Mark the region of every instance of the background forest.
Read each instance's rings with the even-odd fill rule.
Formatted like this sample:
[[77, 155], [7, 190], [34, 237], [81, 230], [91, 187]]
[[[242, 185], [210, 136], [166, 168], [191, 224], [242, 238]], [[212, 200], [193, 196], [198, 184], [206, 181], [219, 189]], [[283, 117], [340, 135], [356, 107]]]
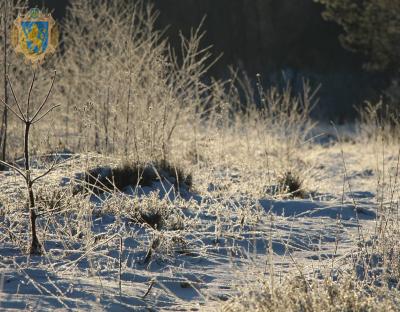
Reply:
[[[155, 24], [156, 29], [167, 29], [166, 34], [172, 46], [179, 49], [179, 31], [188, 36], [191, 28], [196, 28], [206, 15], [202, 29], [207, 32], [201, 43], [202, 47], [212, 45], [211, 51], [215, 56], [223, 54], [222, 58], [209, 70], [208, 77], [227, 78], [229, 74], [228, 66], [231, 65], [245, 71], [255, 82], [255, 73], [262, 73], [265, 86], [283, 84], [283, 73], [286, 80], [290, 80], [295, 88], [301, 89], [301, 78], [308, 78], [314, 85], [323, 84], [319, 94], [321, 100], [313, 114], [320, 118], [331, 119], [339, 122], [352, 120], [355, 116], [354, 105], [359, 106], [366, 100], [378, 100], [381, 93], [391, 86], [392, 70], [366, 71], [362, 65], [369, 59], [364, 53], [352, 53], [341, 45], [339, 35], [343, 33], [342, 27], [333, 21], [328, 22], [321, 16], [324, 9], [324, 1], [304, 0], [293, 1], [287, 0], [221, 0], [217, 1], [207, 0], [152, 0], [146, 2], [154, 4], [154, 8], [160, 12]], [[30, 0], [30, 4], [43, 5], [54, 11], [54, 15], [60, 20], [64, 17], [69, 0], [51, 1]], [[376, 12], [385, 19], [385, 12], [399, 12], [393, 6]], [[346, 5], [355, 1], [335, 1]], [[360, 3], [369, 3], [374, 1], [365, 1]], [[378, 1], [383, 4], [388, 1]]]

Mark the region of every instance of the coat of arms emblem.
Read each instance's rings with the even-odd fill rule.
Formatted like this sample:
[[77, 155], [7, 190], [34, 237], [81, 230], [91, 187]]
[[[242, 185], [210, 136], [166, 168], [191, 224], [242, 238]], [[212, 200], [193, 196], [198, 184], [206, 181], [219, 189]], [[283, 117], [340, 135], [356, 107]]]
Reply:
[[12, 30], [12, 45], [14, 46], [16, 53], [22, 53], [25, 57], [27, 63], [31, 62], [34, 66], [43, 62], [46, 56], [55, 52], [58, 42], [59, 33], [55, 22], [51, 15], [52, 14], [44, 14], [37, 8], [29, 10], [26, 15], [19, 15], [15, 21]]

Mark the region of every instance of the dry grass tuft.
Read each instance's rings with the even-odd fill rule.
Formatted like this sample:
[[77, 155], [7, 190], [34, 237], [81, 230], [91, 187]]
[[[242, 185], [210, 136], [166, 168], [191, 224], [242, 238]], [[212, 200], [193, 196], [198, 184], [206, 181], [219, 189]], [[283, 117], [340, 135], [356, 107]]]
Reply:
[[159, 199], [158, 194], [154, 192], [147, 197], [141, 199], [135, 198], [130, 201], [126, 207], [124, 214], [130, 221], [134, 223], [147, 225], [156, 230], [166, 230], [170, 231], [181, 230], [185, 228], [185, 217], [167, 198]]
[[260, 291], [251, 291], [242, 296], [227, 303], [221, 310], [224, 312], [242, 312], [246, 311], [263, 312], [270, 312], [285, 311], [292, 312], [303, 311], [316, 312], [329, 311], [333, 312], [352, 311], [399, 311], [400, 298], [398, 290], [392, 291], [379, 288], [373, 286], [367, 287], [359, 283], [354, 277], [349, 276], [338, 281], [334, 281], [330, 278], [320, 281], [313, 281], [307, 284], [300, 278], [293, 278], [273, 287], [267, 283], [263, 284]]
[[76, 193], [85, 189], [93, 191], [96, 195], [105, 192], [110, 192], [117, 190], [122, 192], [126, 187], [151, 186], [155, 181], [167, 182], [172, 185], [174, 185], [178, 192], [182, 188], [190, 189], [192, 186], [192, 176], [189, 174], [185, 174], [184, 170], [165, 161], [160, 161], [153, 164], [144, 165], [136, 163], [130, 163], [126, 162], [120, 166], [113, 168], [106, 166], [97, 167], [89, 170], [82, 176], [77, 179], [78, 186], [75, 190]]
[[286, 195], [290, 197], [295, 197], [304, 198], [306, 194], [303, 188], [303, 181], [298, 174], [292, 171], [285, 171], [278, 179], [278, 185], [279, 193]]

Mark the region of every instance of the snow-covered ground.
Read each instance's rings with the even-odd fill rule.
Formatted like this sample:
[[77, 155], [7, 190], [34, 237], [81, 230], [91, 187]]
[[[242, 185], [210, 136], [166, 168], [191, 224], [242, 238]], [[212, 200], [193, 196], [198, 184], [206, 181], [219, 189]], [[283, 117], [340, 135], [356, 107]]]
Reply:
[[[346, 259], [356, 247], [361, 235], [367, 240], [374, 233], [379, 197], [379, 185], [393, 186], [389, 176], [385, 182], [378, 170], [394, 170], [397, 154], [391, 151], [373, 153], [362, 144], [350, 142], [339, 144], [315, 143], [301, 154], [302, 161], [310, 166], [298, 167], [299, 173], [304, 169], [307, 192], [304, 199], [273, 196], [266, 191], [264, 196], [258, 191], [242, 191], [241, 183], [247, 183], [250, 190], [253, 180], [258, 178], [244, 170], [226, 167], [200, 168], [194, 171], [194, 187], [191, 191], [183, 190], [180, 195], [167, 184], [158, 182], [139, 190], [132, 187], [121, 193], [94, 195], [77, 195], [68, 199], [69, 209], [60, 212], [60, 208], [44, 213], [39, 222], [40, 236], [46, 251], [43, 256], [28, 256], [22, 251], [28, 240], [26, 212], [20, 199], [24, 191], [21, 180], [10, 172], [0, 174], [2, 208], [0, 232], [0, 310], [8, 310], [144, 311], [191, 311], [217, 309], [244, 285], [271, 273], [280, 278], [291, 272], [318, 272], [346, 263]], [[67, 191], [71, 180], [79, 171], [79, 155], [77, 164], [68, 164], [50, 175], [38, 189], [43, 190], [57, 189]], [[129, 216], [129, 210], [155, 206], [168, 211], [162, 227], [156, 229], [144, 223], [140, 224]]]

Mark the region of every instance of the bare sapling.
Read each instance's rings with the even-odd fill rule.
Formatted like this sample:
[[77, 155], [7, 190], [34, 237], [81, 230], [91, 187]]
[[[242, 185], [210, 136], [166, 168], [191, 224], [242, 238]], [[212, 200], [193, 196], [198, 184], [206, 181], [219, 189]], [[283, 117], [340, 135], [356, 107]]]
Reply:
[[60, 105], [55, 105], [45, 110], [46, 105], [53, 88], [56, 75], [56, 71], [54, 73], [49, 90], [45, 98], [39, 107], [32, 113], [31, 110], [31, 96], [36, 78], [36, 72], [34, 71], [28, 94], [25, 113], [16, 96], [10, 79], [7, 76], [7, 80], [17, 107], [17, 111], [4, 100], [2, 98], [1, 101], [4, 105], [11, 112], [24, 124], [24, 169], [21, 169], [16, 166], [0, 160], [0, 164], [16, 171], [25, 180], [27, 191], [29, 205], [29, 209], [31, 237], [29, 252], [32, 255], [40, 255], [42, 252], [42, 246], [37, 235], [36, 224], [37, 214], [35, 210], [35, 198], [33, 188], [34, 183], [47, 175], [55, 168], [56, 162], [55, 162], [42, 174], [36, 177], [32, 177], [30, 164], [29, 141], [30, 130], [33, 125], [41, 121], [52, 111]]
[[[7, 74], [7, 45], [8, 37], [7, 39], [8, 34], [7, 29], [7, 17], [8, 19], [7, 13], [8, 9], [7, 4], [7, 0], [4, 3], [5, 8], [3, 14], [3, 32], [4, 44], [3, 59], [4, 77], [3, 82], [4, 80], [4, 98], [5, 102], [8, 102], [8, 98], [7, 79], [6, 80]], [[0, 146], [2, 146], [1, 156], [1, 160], [5, 161], [6, 155], [7, 140], [8, 122], [8, 110], [6, 106], [4, 108], [0, 133]], [[1, 170], [5, 166], [0, 166]]]

